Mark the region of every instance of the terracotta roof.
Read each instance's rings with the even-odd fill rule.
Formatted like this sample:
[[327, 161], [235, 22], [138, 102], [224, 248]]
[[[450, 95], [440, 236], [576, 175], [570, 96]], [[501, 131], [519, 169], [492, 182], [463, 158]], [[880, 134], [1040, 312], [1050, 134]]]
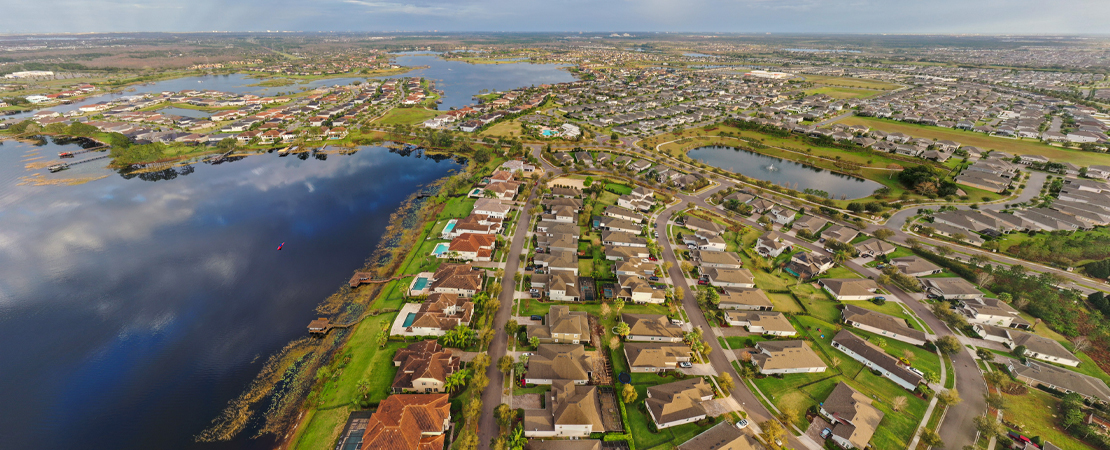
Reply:
[[392, 384], [392, 388], [414, 388], [413, 381], [424, 378], [434, 379], [440, 382], [445, 382], [448, 376], [458, 370], [460, 365], [460, 359], [454, 356], [450, 349], [445, 349], [433, 339], [414, 343], [403, 349], [398, 350], [393, 358], [394, 365], [399, 367]]
[[479, 250], [492, 248], [496, 242], [496, 236], [492, 234], [463, 233], [451, 241], [449, 247], [449, 251], [456, 252], [478, 252]]
[[469, 290], [478, 291], [482, 289], [483, 271], [480, 269], [475, 269], [469, 264], [444, 264], [434, 273], [431, 288], [433, 291], [440, 288]]
[[380, 403], [376, 412], [371, 415], [364, 433], [362, 450], [439, 450], [443, 449], [446, 428], [445, 423], [450, 419], [450, 403], [447, 394], [399, 394], [388, 397]]

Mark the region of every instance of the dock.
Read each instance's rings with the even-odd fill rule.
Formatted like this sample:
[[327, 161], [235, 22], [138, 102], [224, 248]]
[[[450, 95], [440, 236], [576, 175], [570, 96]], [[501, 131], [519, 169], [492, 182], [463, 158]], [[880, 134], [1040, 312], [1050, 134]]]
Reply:
[[342, 324], [331, 323], [330, 319], [321, 317], [311, 321], [307, 327], [310, 334], [322, 336], [326, 335], [330, 330], [340, 328], [348, 328], [357, 324], [369, 317], [385, 313], [397, 312], [398, 308], [386, 308], [382, 309], [373, 309], [367, 311], [354, 320], [348, 323]]
[[53, 173], [69, 169], [72, 166], [85, 163], [103, 159], [110, 158], [110, 155], [104, 155], [86, 159], [69, 163], [61, 163], [52, 165], [47, 167], [48, 170]]
[[398, 276], [387, 278], [375, 277], [371, 272], [355, 272], [349, 282], [350, 288], [355, 288], [363, 284], [373, 284], [384, 283], [400, 279], [411, 277], [413, 275]]

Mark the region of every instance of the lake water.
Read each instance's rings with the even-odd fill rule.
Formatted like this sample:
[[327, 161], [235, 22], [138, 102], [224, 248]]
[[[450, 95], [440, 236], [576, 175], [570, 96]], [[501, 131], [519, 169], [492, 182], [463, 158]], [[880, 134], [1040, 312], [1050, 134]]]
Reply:
[[781, 186], [787, 183], [791, 188], [801, 191], [808, 188], [825, 191], [838, 200], [841, 195], [846, 195], [848, 199], [862, 198], [870, 195], [883, 185], [876, 182], [832, 172], [804, 164], [731, 147], [715, 146], [695, 148], [688, 153], [690, 157], [706, 164], [757, 179], [765, 180]]
[[392, 212], [411, 193], [459, 168], [455, 162], [400, 155], [379, 147], [366, 147], [352, 155], [327, 155], [327, 160], [272, 154], [129, 179], [103, 168], [103, 160], [49, 176], [106, 175], [110, 177], [75, 186], [19, 186], [20, 178], [30, 173], [23, 167], [29, 151], [55, 160], [57, 151], [79, 148], [46, 141], [42, 146], [7, 141], [0, 145], [0, 324], [0, 398], [4, 399], [0, 423], [0, 449], [270, 449], [272, 438], [252, 440], [249, 428], [231, 442], [198, 445], [192, 440], [257, 375], [265, 359], [292, 340], [304, 336], [317, 304], [341, 287], [375, 249]]
[[507, 64], [473, 64], [460, 61], [449, 61], [441, 59], [435, 53], [423, 52], [406, 52], [397, 56], [397, 64], [405, 66], [429, 66], [428, 68], [409, 72], [404, 76], [420, 76], [436, 80], [436, 88], [446, 92], [438, 109], [445, 110], [477, 103], [472, 97], [484, 89], [491, 91], [503, 91], [526, 86], [575, 81], [574, 75], [562, 68], [566, 65], [521, 63]]

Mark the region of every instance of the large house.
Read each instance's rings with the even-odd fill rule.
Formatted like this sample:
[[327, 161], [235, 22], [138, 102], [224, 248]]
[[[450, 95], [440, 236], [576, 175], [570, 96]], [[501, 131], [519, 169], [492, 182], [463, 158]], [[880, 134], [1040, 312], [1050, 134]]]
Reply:
[[778, 256], [791, 248], [790, 244], [785, 241], [785, 237], [778, 232], [770, 231], [758, 238], [754, 249], [762, 256], [773, 258]]
[[392, 395], [381, 401], [377, 409], [370, 417], [363, 435], [361, 450], [440, 450], [444, 448], [446, 433], [450, 425], [450, 402], [447, 393], [439, 394], [398, 394]]
[[855, 245], [855, 248], [861, 257], [875, 257], [892, 253], [897, 249], [894, 245], [878, 239], [872, 238]]
[[461, 298], [455, 294], [432, 293], [422, 304], [416, 313], [409, 327], [405, 328], [405, 332], [412, 335], [427, 336], [442, 336], [448, 331], [460, 325], [469, 326], [475, 305], [468, 298]]
[[623, 313], [620, 320], [629, 325], [630, 332], [626, 337], [626, 341], [649, 341], [678, 343], [683, 341], [684, 333], [683, 329], [679, 326], [674, 324], [664, 315], [643, 314], [637, 314]]
[[871, 439], [878, 427], [884, 416], [883, 412], [872, 406], [872, 399], [853, 389], [844, 382], [840, 382], [820, 406], [820, 412], [833, 426], [831, 436], [834, 442], [845, 449], [864, 449], [868, 447]]
[[581, 385], [587, 384], [591, 378], [596, 366], [601, 363], [595, 351], [587, 352], [582, 345], [570, 344], [539, 344], [536, 353], [529, 358], [525, 382], [531, 384], [551, 384], [557, 380], [568, 380]]
[[602, 233], [601, 242], [605, 245], [610, 246], [637, 247], [647, 247], [647, 240], [633, 234], [619, 231], [603, 231]]
[[668, 370], [674, 370], [679, 362], [686, 362], [690, 361], [691, 350], [689, 346], [677, 343], [629, 342], [625, 342], [624, 347], [624, 353], [632, 372], [658, 372]]
[[791, 257], [791, 259], [784, 268], [784, 270], [802, 279], [809, 279], [819, 275], [832, 268], [835, 263], [832, 258], [826, 255], [813, 252], [798, 252]]
[[475, 203], [471, 213], [485, 215], [489, 217], [504, 219], [513, 208], [497, 199], [485, 198], [480, 198], [475, 201]]
[[803, 215], [802, 217], [794, 221], [793, 225], [793, 229], [800, 232], [804, 230], [812, 236], [816, 236], [828, 222], [827, 220], [819, 217], [808, 215]]
[[757, 288], [726, 288], [720, 296], [719, 308], [725, 310], [740, 310], [769, 311], [773, 309], [773, 305], [770, 300], [763, 291]]
[[545, 274], [534, 274], [531, 278], [531, 286], [533, 289], [542, 290], [550, 300], [557, 301], [579, 301], [581, 298], [581, 294], [578, 284], [578, 277], [570, 271], [562, 270], [553, 270]]
[[945, 299], [957, 299], [962, 300], [985, 297], [985, 294], [980, 291], [971, 283], [961, 278], [950, 277], [952, 278], [920, 278], [919, 280], [928, 292]]
[[706, 268], [740, 269], [743, 263], [735, 252], [725, 252], [711, 251], [693, 250], [691, 253], [693, 260], [698, 263], [699, 267]]
[[1031, 328], [1031, 324], [1020, 316], [1020, 312], [998, 298], [973, 298], [962, 301], [962, 306], [959, 310], [967, 319], [968, 323], [993, 325], [1000, 327], [1007, 327], [1027, 329]]
[[1052, 388], [1067, 393], [1074, 392], [1093, 402], [1110, 403], [1110, 389], [1104, 381], [1094, 377], [1051, 365], [1029, 360], [1026, 364], [1010, 359], [1008, 365], [1009, 371], [1019, 380], [1034, 386], [1040, 385]]
[[452, 239], [465, 233], [482, 234], [496, 234], [501, 232], [503, 219], [481, 214], [471, 213], [467, 217], [457, 220], [453, 229], [449, 232], [443, 234], [444, 238]]
[[431, 293], [454, 294], [460, 297], [468, 298], [472, 297], [483, 288], [484, 271], [473, 267], [469, 263], [465, 264], [442, 264], [433, 275], [430, 284]]
[[557, 380], [552, 383], [552, 390], [543, 395], [547, 396], [544, 409], [526, 409], [523, 425], [525, 436], [530, 438], [549, 437], [586, 437], [595, 432], [605, 432], [604, 426], [601, 420], [600, 403], [597, 393], [597, 387], [579, 385], [568, 380]]
[[448, 248], [448, 253], [452, 258], [473, 261], [491, 261], [494, 248], [496, 244], [496, 235], [488, 234], [463, 233], [451, 241]]
[[832, 294], [835, 299], [841, 301], [866, 300], [874, 298], [879, 288], [874, 280], [859, 278], [837, 279], [829, 278], [818, 280], [818, 283], [823, 289]]
[[911, 328], [904, 319], [880, 313], [851, 305], [845, 305], [842, 313], [842, 317], [845, 323], [859, 329], [878, 334], [886, 337], [915, 345], [924, 345], [928, 336], [922, 331]]
[[871, 369], [875, 370], [905, 389], [912, 391], [916, 389], [917, 385], [924, 381], [922, 376], [903, 366], [898, 359], [894, 358], [878, 347], [866, 341], [847, 330], [842, 330], [832, 339], [832, 346]]
[[747, 269], [729, 269], [713, 267], [707, 268], [699, 267], [699, 271], [702, 275], [711, 285], [723, 288], [755, 288], [754, 275]]
[[405, 348], [398, 350], [393, 359], [394, 366], [398, 367], [392, 385], [393, 393], [411, 392], [426, 393], [438, 393], [443, 391], [448, 377], [460, 368], [460, 360], [458, 356], [454, 355], [451, 349], [446, 349], [435, 340], [427, 340], [414, 343]]
[[705, 418], [707, 414], [702, 402], [712, 400], [714, 393], [713, 389], [702, 377], [695, 377], [685, 380], [653, 386], [647, 388], [645, 403], [647, 409], [658, 429], [662, 429], [697, 421]]
[[563, 271], [572, 272], [576, 277], [578, 274], [578, 256], [576, 251], [558, 250], [551, 250], [547, 253], [539, 253], [535, 255], [534, 262], [536, 266], [547, 269], [552, 272]]
[[727, 323], [732, 326], [742, 326], [747, 328], [750, 333], [758, 333], [771, 336], [792, 336], [796, 334], [795, 330], [788, 319], [781, 312], [773, 311], [744, 311], [725, 311], [725, 315]]
[[556, 305], [551, 307], [546, 316], [546, 325], [528, 325], [527, 334], [529, 338], [537, 337], [542, 344], [572, 344], [589, 343], [591, 334], [589, 328], [588, 313], [583, 311], [570, 311], [569, 307], [564, 305]]
[[664, 289], [653, 286], [646, 280], [639, 276], [631, 275], [619, 275], [618, 280], [619, 292], [616, 293], [616, 297], [639, 304], [651, 303], [654, 304], [661, 304], [665, 302], [666, 294]]
[[812, 349], [808, 342], [797, 340], [791, 341], [762, 341], [754, 344], [759, 353], [752, 355], [752, 363], [764, 374], [782, 374], [823, 372], [828, 368], [821, 359]]
[[1080, 365], [1080, 360], [1057, 341], [1034, 334], [1017, 331], [1011, 328], [1005, 328], [982, 324], [976, 324], [972, 327], [983, 339], [1003, 343], [1010, 348], [1025, 347], [1024, 356], [1073, 367]]
[[727, 421], [723, 421], [686, 442], [675, 447], [676, 450], [765, 450], [764, 446], [751, 435], [738, 428]]

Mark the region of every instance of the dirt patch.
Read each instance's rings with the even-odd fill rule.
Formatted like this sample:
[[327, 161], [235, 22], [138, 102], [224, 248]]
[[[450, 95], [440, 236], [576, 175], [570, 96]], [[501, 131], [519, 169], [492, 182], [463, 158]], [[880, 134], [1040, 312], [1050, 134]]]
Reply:
[[571, 187], [579, 189], [584, 189], [584, 180], [566, 177], [559, 177], [547, 183], [549, 187], [561, 186], [566, 187]]
[[522, 395], [513, 395], [512, 405], [514, 408], [527, 409], [541, 409], [541, 403], [540, 394], [522, 394]]

